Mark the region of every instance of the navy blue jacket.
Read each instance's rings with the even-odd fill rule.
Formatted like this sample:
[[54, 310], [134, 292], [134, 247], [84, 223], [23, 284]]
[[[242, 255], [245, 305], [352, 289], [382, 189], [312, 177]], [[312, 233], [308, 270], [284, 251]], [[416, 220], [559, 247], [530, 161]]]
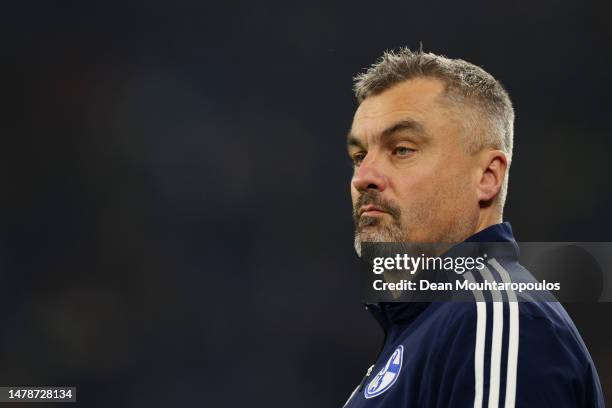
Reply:
[[[377, 360], [345, 404], [345, 408], [466, 407], [604, 407], [601, 387], [594, 364], [576, 328], [561, 304], [556, 302], [505, 302], [382, 303], [367, 306], [385, 331], [385, 341]], [[499, 282], [528, 280], [529, 273], [518, 262], [518, 251], [509, 223], [493, 225], [471, 237], [468, 241], [509, 242], [517, 251], [489, 259], [482, 273]]]

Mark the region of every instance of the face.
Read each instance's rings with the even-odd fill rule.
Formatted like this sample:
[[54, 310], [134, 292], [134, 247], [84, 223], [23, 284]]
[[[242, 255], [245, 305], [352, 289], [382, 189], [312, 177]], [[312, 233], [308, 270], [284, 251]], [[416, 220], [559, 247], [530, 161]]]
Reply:
[[351, 189], [356, 235], [355, 244], [358, 251], [362, 242], [409, 242], [413, 243], [460, 242], [475, 232], [479, 215], [479, 203], [476, 186], [478, 175], [476, 160], [465, 148], [462, 127], [457, 114], [444, 103], [444, 84], [439, 80], [431, 78], [419, 78], [402, 82], [379, 94], [366, 98], [356, 111], [348, 138], [348, 153], [354, 165]]

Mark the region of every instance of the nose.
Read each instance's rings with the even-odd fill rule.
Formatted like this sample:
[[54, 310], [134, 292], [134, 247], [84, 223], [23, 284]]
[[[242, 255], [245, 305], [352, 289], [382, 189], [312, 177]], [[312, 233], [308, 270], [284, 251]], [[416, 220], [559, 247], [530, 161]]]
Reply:
[[381, 193], [387, 186], [387, 179], [374, 160], [367, 160], [367, 156], [366, 156], [359, 167], [356, 168], [352, 181], [353, 187], [363, 194], [369, 190], [375, 190]]

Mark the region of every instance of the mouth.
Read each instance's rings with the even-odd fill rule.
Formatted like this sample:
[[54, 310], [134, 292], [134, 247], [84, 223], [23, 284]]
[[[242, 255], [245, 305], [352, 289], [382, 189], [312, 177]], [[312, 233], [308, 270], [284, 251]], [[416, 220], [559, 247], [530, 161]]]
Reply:
[[385, 211], [380, 207], [373, 205], [367, 205], [360, 208], [359, 213], [360, 217], [364, 216], [373, 217], [381, 216], [388, 213]]

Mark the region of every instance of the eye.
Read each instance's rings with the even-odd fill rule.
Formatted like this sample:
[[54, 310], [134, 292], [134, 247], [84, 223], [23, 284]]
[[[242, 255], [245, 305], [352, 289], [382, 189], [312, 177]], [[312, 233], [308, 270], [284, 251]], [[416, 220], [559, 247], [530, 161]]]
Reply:
[[396, 156], [401, 157], [401, 158], [410, 156], [411, 154], [415, 152], [415, 150], [405, 146], [399, 146], [395, 148], [394, 148], [392, 152], [393, 155]]
[[359, 166], [365, 157], [366, 153], [364, 152], [358, 152], [351, 155], [351, 160], [354, 166]]

